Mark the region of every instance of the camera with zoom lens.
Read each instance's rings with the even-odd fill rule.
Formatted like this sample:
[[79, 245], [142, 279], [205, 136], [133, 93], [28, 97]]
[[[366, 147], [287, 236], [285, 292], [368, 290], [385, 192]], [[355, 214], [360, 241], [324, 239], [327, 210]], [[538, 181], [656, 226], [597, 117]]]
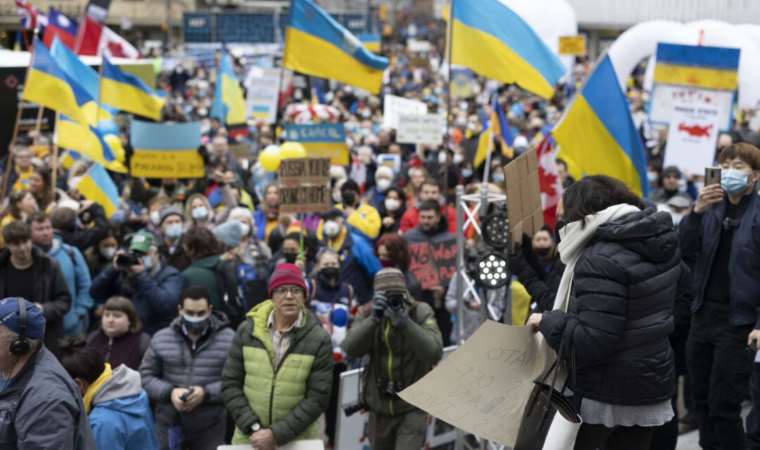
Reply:
[[387, 298], [388, 306], [392, 309], [396, 310], [401, 308], [404, 304], [405, 296], [401, 293], [388, 293]]
[[139, 265], [140, 261], [139, 257], [133, 253], [129, 251], [125, 251], [117, 256], [115, 262], [117, 267], [125, 270], [132, 266]]

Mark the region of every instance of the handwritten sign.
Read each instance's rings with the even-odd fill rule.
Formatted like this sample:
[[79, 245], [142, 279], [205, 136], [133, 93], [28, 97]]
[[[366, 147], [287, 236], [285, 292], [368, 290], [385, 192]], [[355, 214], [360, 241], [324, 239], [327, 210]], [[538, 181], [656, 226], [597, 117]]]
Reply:
[[515, 444], [523, 412], [535, 380], [551, 363], [556, 356], [543, 341], [540, 334], [535, 334], [527, 327], [509, 326], [490, 321], [483, 324], [462, 346], [416, 383], [399, 394], [403, 400], [452, 425], [465, 431], [509, 447]]
[[289, 159], [283, 160], [280, 166], [279, 173], [280, 183], [288, 185], [319, 184], [326, 184], [329, 180], [330, 160], [327, 158], [302, 158], [298, 159]]
[[439, 144], [442, 140], [446, 125], [444, 116], [437, 114], [403, 114], [399, 116], [399, 124], [396, 142], [406, 144]]
[[428, 241], [418, 242], [409, 242], [410, 257], [410, 265], [409, 270], [413, 277], [419, 282], [421, 289], [428, 290], [447, 285], [456, 273], [456, 239], [452, 236], [451, 238], [441, 242], [432, 243]]
[[586, 56], [586, 40], [585, 35], [577, 35], [575, 36], [560, 36], [559, 41], [558, 54], [565, 56]]
[[329, 176], [330, 160], [326, 158], [303, 158], [285, 160], [281, 163], [279, 177], [281, 202], [280, 211], [284, 213], [325, 212], [331, 208], [331, 195], [329, 187]]
[[427, 114], [427, 105], [422, 102], [408, 99], [391, 95], [385, 95], [384, 100], [384, 111], [383, 126], [389, 128], [398, 129], [400, 122], [400, 116], [406, 114]]
[[130, 161], [130, 174], [135, 177], [156, 178], [162, 178], [166, 177], [177, 178], [202, 178], [205, 174], [205, 169], [203, 160], [201, 156], [196, 150], [176, 151], [135, 149]]

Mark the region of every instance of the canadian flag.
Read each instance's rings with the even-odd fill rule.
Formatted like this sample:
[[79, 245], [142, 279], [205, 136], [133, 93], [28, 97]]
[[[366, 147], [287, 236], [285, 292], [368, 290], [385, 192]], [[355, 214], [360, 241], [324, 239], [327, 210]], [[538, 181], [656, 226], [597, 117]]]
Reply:
[[563, 189], [556, 163], [556, 158], [557, 150], [551, 137], [547, 136], [540, 142], [536, 148], [536, 153], [538, 164], [538, 173], [542, 204], [544, 215], [544, 223], [553, 229], [556, 224], [556, 210], [563, 193]]
[[100, 55], [104, 54], [110, 57], [137, 59], [141, 57], [140, 51], [136, 48], [123, 37], [115, 32], [109, 27], [105, 26], [101, 35], [100, 44]]

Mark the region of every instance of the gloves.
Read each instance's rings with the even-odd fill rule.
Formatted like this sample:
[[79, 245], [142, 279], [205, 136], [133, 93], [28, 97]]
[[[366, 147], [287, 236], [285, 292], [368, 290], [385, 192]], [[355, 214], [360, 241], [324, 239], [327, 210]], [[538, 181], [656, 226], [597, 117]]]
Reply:
[[386, 315], [394, 328], [403, 328], [405, 325], [408, 318], [409, 313], [408, 308], [406, 303], [404, 302], [397, 308], [392, 308], [388, 307], [386, 311]]
[[372, 305], [373, 312], [372, 316], [373, 320], [378, 321], [382, 320], [388, 307], [387, 298], [382, 293], [377, 293], [373, 300], [373, 307]]

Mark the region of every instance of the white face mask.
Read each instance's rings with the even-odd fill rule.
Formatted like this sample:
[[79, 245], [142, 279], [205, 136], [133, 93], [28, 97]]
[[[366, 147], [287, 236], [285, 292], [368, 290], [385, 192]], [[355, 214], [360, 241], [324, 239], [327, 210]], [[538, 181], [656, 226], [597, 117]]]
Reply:
[[339, 190], [337, 191], [334, 190], [332, 193], [332, 198], [334, 203], [341, 203], [342, 201], [342, 196], [340, 191]]
[[439, 151], [438, 154], [438, 161], [440, 165], [446, 164], [448, 157], [447, 153], [444, 151]]
[[150, 220], [153, 225], [159, 225], [160, 221], [160, 215], [159, 211], [151, 211], [149, 215]]
[[330, 220], [331, 221], [326, 221], [323, 227], [323, 232], [327, 237], [332, 238], [338, 235], [340, 231], [340, 226], [337, 222]]
[[455, 165], [457, 165], [461, 164], [464, 160], [464, 156], [460, 153], [455, 153], [452, 161]]
[[114, 257], [117, 250], [115, 247], [106, 247], [101, 249], [101, 254], [106, 260], [110, 260]]
[[384, 192], [388, 190], [388, 189], [391, 185], [391, 180], [384, 178], [382, 178], [376, 181], [376, 183], [377, 187], [380, 192]]
[[249, 235], [251, 231], [251, 226], [245, 223], [241, 223], [240, 226], [242, 236], [245, 237], [249, 236]]
[[208, 216], [208, 209], [203, 206], [198, 206], [200, 207], [193, 208], [191, 214], [193, 219], [199, 220], [203, 220], [207, 218]]
[[394, 199], [389, 198], [385, 199], [385, 206], [388, 211], [395, 211], [399, 209], [401, 205], [401, 201], [398, 199]]

